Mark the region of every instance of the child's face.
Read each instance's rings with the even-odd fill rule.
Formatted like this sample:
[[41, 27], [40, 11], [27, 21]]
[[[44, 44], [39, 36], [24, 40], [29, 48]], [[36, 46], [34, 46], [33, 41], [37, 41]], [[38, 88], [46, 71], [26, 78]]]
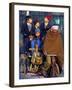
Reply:
[[40, 36], [40, 32], [36, 32], [36, 36], [39, 37]]
[[33, 40], [33, 36], [31, 34], [29, 37], [30, 40]]
[[35, 26], [38, 27], [40, 26], [40, 23], [38, 21]]
[[45, 16], [44, 21], [46, 23], [50, 22], [49, 21]]
[[28, 19], [28, 23], [32, 24], [32, 19], [30, 19], [32, 18]]

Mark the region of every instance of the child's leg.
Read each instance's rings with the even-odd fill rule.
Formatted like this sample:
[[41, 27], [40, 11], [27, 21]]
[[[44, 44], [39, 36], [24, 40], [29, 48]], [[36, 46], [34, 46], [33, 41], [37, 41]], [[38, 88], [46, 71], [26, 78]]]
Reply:
[[32, 65], [31, 63], [30, 68], [29, 70], [32, 71]]
[[56, 59], [53, 55], [52, 60], [52, 69], [51, 73], [52, 71], [52, 76], [57, 77], [55, 76], [59, 76], [60, 72], [58, 64], [56, 63]]
[[48, 56], [46, 58], [47, 67], [49, 68], [51, 65], [51, 58], [52, 57]]

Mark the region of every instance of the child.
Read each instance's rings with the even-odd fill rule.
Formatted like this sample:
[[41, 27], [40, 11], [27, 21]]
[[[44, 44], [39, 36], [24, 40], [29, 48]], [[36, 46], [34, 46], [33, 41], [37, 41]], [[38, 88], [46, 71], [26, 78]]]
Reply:
[[24, 47], [23, 47], [27, 53], [27, 44], [28, 38], [30, 34], [34, 34], [34, 27], [32, 21], [33, 23], [32, 17], [29, 15], [25, 17], [25, 22], [22, 24], [21, 31], [20, 31], [23, 36], [23, 41]]
[[28, 38], [27, 38], [25, 43], [26, 47], [25, 47], [27, 54], [28, 58], [27, 63], [27, 71], [29, 71], [30, 64], [31, 62], [31, 58], [34, 51], [35, 42], [33, 34], [30, 34]]
[[31, 34], [30, 34], [26, 42], [28, 43], [26, 44], [28, 56], [32, 56], [34, 49], [35, 43], [34, 36]]
[[38, 49], [38, 44], [35, 45], [35, 50], [32, 56], [30, 68], [31, 73], [32, 72], [37, 72], [39, 68], [39, 65], [43, 64], [42, 63], [42, 57], [41, 57], [39, 52]]
[[35, 43], [39, 45], [38, 46], [39, 50], [41, 50], [42, 46], [41, 33], [40, 28], [40, 24], [38, 20], [34, 22], [35, 30]]
[[43, 41], [45, 37], [47, 32], [50, 28], [51, 27], [51, 23], [50, 23], [52, 18], [53, 17], [49, 15], [44, 17], [44, 21], [42, 22], [40, 26], [42, 39]]

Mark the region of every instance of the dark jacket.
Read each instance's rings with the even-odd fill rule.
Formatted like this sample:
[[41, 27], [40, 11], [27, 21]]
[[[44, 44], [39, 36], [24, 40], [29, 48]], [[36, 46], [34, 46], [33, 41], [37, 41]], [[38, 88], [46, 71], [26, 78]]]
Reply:
[[23, 39], [27, 37], [31, 34], [34, 34], [34, 29], [33, 24], [31, 30], [29, 31], [27, 23], [24, 23], [23, 25], [22, 23], [21, 32], [23, 36]]
[[51, 24], [49, 23], [45, 28], [45, 24], [43, 23], [41, 23], [40, 28], [41, 32], [41, 36], [44, 37], [49, 29], [51, 28]]
[[34, 29], [33, 24], [30, 31], [29, 30], [27, 23], [23, 23], [21, 28], [21, 32], [20, 32], [23, 36], [23, 44], [24, 44], [22, 48], [20, 49], [22, 53], [23, 52], [26, 53], [27, 51], [27, 49], [28, 37], [31, 33], [32, 34], [34, 35]]

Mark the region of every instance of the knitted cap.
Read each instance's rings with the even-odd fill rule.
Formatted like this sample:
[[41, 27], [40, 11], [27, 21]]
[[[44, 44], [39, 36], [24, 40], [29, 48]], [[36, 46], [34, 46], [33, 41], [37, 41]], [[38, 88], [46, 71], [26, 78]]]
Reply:
[[47, 18], [49, 20], [53, 19], [52, 18], [52, 16], [50, 15], [44, 17]]

